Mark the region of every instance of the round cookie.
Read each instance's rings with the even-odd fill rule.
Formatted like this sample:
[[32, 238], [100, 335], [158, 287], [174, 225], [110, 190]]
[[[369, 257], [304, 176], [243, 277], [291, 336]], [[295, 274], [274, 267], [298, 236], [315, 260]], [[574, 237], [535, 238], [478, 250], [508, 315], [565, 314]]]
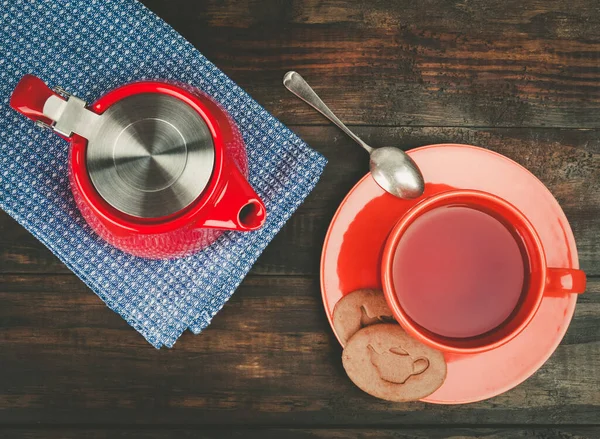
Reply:
[[446, 376], [446, 363], [442, 353], [431, 348], [413, 339], [397, 324], [378, 324], [361, 329], [351, 337], [344, 349], [342, 356], [343, 365], [349, 377], [360, 389], [373, 396], [390, 401], [403, 402], [421, 399], [431, 394], [442, 385]]
[[348, 294], [341, 298], [335, 305], [333, 315], [333, 325], [343, 347], [353, 335], [362, 328], [377, 323], [394, 322], [394, 319], [381, 290], [369, 289], [361, 289]]

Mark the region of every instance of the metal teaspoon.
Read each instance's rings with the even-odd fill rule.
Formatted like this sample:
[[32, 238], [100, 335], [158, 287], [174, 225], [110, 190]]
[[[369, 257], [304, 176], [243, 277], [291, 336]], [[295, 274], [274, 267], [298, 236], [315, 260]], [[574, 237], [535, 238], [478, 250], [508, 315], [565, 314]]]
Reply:
[[421, 196], [424, 191], [424, 179], [417, 165], [404, 151], [396, 147], [387, 147], [373, 148], [367, 144], [355, 134], [335, 116], [303, 78], [296, 71], [290, 71], [284, 75], [283, 84], [287, 89], [313, 107], [343, 131], [370, 154], [370, 171], [375, 181], [387, 192], [397, 197], [405, 199], [412, 199]]

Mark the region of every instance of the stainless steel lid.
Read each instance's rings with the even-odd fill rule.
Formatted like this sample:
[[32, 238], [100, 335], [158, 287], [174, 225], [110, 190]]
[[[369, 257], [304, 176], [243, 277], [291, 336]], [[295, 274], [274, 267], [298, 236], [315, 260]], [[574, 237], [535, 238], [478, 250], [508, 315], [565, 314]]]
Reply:
[[154, 93], [147, 93], [127, 97], [108, 108], [98, 120], [97, 126], [89, 135], [86, 159], [89, 174], [95, 188], [108, 203], [124, 213], [138, 217], [153, 218], [170, 215], [190, 205], [202, 192], [207, 185], [212, 174], [214, 162], [214, 147], [208, 126], [196, 111], [185, 103], [171, 96]]
[[41, 124], [67, 137], [76, 133], [88, 140], [86, 151], [86, 163], [90, 178], [96, 190], [112, 206], [123, 213], [142, 218], [157, 218], [175, 213], [188, 206], [203, 192], [212, 175], [215, 158], [214, 144], [208, 127], [200, 115], [186, 103], [172, 96], [156, 93], [146, 93], [129, 96], [111, 105], [103, 114], [99, 115], [87, 109], [84, 101], [67, 93], [63, 89], [55, 88], [56, 95], [51, 95], [43, 104], [43, 115], [53, 121], [52, 125]]
[[44, 103], [43, 113], [55, 122], [48, 127], [69, 138], [74, 132], [87, 139], [86, 163], [92, 183], [104, 200], [123, 213], [142, 218], [155, 218], [173, 214], [190, 205], [204, 190], [212, 175], [215, 158], [214, 144], [208, 127], [199, 114], [187, 104], [172, 96], [155, 93], [139, 94], [127, 97], [110, 106], [103, 114], [99, 115], [87, 109], [84, 101], [59, 89], [54, 90], [67, 100], [53, 95]]

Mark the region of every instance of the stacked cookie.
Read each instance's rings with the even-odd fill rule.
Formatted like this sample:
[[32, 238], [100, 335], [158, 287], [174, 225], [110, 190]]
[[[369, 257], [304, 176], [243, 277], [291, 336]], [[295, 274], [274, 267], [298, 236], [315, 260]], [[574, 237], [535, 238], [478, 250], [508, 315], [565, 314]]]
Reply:
[[431, 348], [408, 336], [402, 328], [396, 323], [381, 291], [364, 289], [355, 291], [345, 296], [336, 304], [333, 315], [334, 328], [344, 348], [342, 356], [343, 365], [350, 379], [362, 390], [371, 395], [385, 400], [402, 402], [421, 399], [431, 394], [441, 386], [446, 376], [446, 364], [442, 353]]

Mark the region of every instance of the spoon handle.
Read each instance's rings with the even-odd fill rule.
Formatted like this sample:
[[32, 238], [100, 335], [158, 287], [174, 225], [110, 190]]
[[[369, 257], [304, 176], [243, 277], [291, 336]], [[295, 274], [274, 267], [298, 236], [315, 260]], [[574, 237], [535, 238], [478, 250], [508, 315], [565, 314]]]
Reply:
[[302, 77], [301, 75], [294, 71], [290, 71], [284, 75], [283, 83], [286, 88], [298, 97], [310, 105], [332, 122], [368, 152], [371, 153], [373, 148], [368, 145], [348, 128], [345, 124], [341, 122], [320, 98]]

